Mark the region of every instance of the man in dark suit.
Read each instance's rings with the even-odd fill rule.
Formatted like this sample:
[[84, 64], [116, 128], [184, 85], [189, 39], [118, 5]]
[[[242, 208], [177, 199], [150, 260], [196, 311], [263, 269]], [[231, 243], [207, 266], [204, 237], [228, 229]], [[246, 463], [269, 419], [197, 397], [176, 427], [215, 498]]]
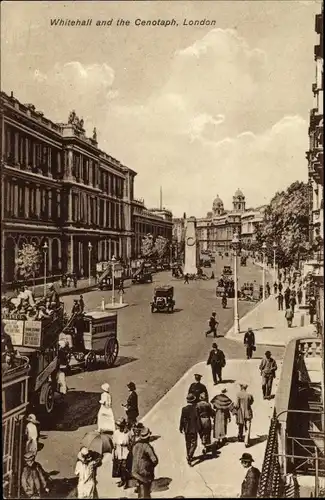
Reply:
[[186, 450], [187, 454], [187, 461], [190, 466], [192, 466], [195, 451], [197, 447], [198, 434], [201, 430], [201, 425], [196, 405], [196, 397], [192, 394], [188, 394], [187, 398], [187, 405], [182, 408], [179, 430], [185, 435]]
[[217, 344], [213, 342], [212, 346], [212, 350], [211, 350], [207, 361], [207, 365], [211, 365], [212, 375], [214, 383], [214, 385], [217, 385], [218, 381], [217, 382], [217, 377], [219, 378], [219, 382], [222, 382], [222, 369], [226, 364], [225, 356], [223, 352], [219, 349]]
[[136, 424], [137, 419], [139, 415], [138, 402], [138, 397], [136, 392], [136, 388], [135, 383], [131, 382], [127, 384], [127, 386], [130, 392], [126, 402], [127, 403], [122, 405], [125, 409], [127, 420], [128, 427], [131, 428]]
[[218, 322], [216, 318], [216, 314], [217, 313], [213, 312], [209, 320], [209, 330], [205, 332], [207, 337], [210, 333], [213, 333], [213, 335], [216, 339], [217, 335], [217, 327], [219, 323]]
[[206, 401], [209, 401], [208, 392], [206, 386], [202, 383], [201, 382], [202, 375], [198, 374], [194, 374], [195, 380], [189, 387], [188, 394], [192, 394], [196, 397], [196, 402], [198, 402], [201, 393], [204, 393], [206, 397]]
[[256, 498], [258, 489], [260, 475], [260, 471], [256, 468], [252, 466], [254, 460], [251, 454], [247, 453], [243, 453], [242, 457], [240, 459], [242, 465], [247, 471], [245, 478], [241, 486], [241, 493], [240, 498]]
[[251, 327], [249, 327], [244, 337], [244, 344], [246, 347], [246, 353], [247, 359], [251, 359], [253, 351], [255, 351], [255, 336], [253, 331]]
[[287, 287], [284, 292], [285, 309], [288, 309], [290, 306], [290, 301], [291, 291], [289, 287]]

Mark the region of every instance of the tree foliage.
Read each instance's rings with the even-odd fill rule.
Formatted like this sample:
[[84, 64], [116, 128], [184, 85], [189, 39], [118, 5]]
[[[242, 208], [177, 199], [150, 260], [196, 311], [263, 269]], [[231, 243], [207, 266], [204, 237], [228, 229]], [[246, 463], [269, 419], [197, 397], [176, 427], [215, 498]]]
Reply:
[[34, 278], [38, 272], [41, 264], [42, 258], [41, 254], [39, 250], [35, 245], [31, 244], [23, 244], [22, 248], [18, 250], [18, 255], [15, 263], [17, 267], [19, 274], [25, 279]]
[[143, 237], [141, 245], [141, 256], [148, 259], [153, 257], [155, 252], [155, 248], [154, 247], [155, 244], [153, 236], [154, 235], [148, 234]]
[[168, 240], [162, 236], [158, 236], [155, 241], [154, 246], [154, 250], [157, 258], [159, 259], [163, 259], [166, 255], [168, 251]]
[[307, 184], [296, 181], [285, 191], [276, 193], [267, 207], [264, 214], [264, 219], [262, 223], [258, 225], [255, 231], [256, 244], [260, 250], [264, 241], [267, 246], [266, 251], [266, 255], [269, 260], [273, 260], [273, 244], [276, 243], [276, 259], [279, 264], [285, 267], [299, 263], [300, 259], [306, 257], [308, 250], [309, 220], [309, 189]]

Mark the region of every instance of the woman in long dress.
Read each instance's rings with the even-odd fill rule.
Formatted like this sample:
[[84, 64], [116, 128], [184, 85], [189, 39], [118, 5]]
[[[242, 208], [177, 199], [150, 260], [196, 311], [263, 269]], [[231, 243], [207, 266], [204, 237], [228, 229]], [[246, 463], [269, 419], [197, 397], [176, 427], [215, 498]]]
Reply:
[[231, 399], [226, 395], [227, 389], [223, 389], [220, 394], [217, 395], [212, 399], [211, 404], [215, 411], [214, 423], [213, 428], [213, 436], [219, 444], [223, 444], [226, 440], [227, 436], [227, 426], [231, 419], [231, 412], [234, 410], [235, 406]]
[[112, 399], [110, 393], [110, 388], [108, 383], [104, 383], [101, 387], [102, 391], [101, 398], [99, 402], [101, 406], [100, 407], [97, 418], [98, 432], [105, 432], [114, 433], [115, 429], [115, 422], [114, 415], [112, 409]]

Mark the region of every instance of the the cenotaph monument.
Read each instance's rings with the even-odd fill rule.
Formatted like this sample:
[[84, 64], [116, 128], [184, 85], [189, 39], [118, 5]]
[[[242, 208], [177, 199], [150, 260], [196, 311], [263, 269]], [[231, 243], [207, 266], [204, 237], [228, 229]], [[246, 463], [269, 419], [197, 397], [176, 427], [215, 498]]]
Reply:
[[186, 220], [185, 239], [185, 263], [183, 273], [191, 275], [192, 274], [197, 274], [197, 250], [196, 227], [196, 217], [191, 217]]

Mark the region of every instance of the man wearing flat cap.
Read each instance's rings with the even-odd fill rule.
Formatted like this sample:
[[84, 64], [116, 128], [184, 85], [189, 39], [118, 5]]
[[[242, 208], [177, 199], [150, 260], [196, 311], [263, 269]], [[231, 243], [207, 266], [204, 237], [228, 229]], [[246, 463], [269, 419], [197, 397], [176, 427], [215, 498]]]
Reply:
[[196, 397], [192, 394], [188, 394], [187, 399], [187, 405], [182, 408], [179, 430], [185, 435], [186, 450], [187, 454], [187, 462], [191, 467], [193, 462], [195, 452], [197, 447], [198, 435], [201, 430], [201, 425], [196, 405]]
[[241, 493], [240, 498], [256, 498], [258, 489], [260, 475], [260, 471], [256, 468], [252, 466], [254, 460], [251, 454], [247, 453], [243, 453], [240, 459], [242, 465], [247, 471], [245, 478], [241, 486]]
[[207, 401], [209, 400], [208, 393], [206, 386], [202, 383], [201, 382], [202, 375], [198, 374], [194, 374], [195, 381], [190, 386], [188, 392], [188, 394], [193, 394], [196, 398], [196, 402], [198, 402], [202, 393], [205, 395], [205, 400]]

